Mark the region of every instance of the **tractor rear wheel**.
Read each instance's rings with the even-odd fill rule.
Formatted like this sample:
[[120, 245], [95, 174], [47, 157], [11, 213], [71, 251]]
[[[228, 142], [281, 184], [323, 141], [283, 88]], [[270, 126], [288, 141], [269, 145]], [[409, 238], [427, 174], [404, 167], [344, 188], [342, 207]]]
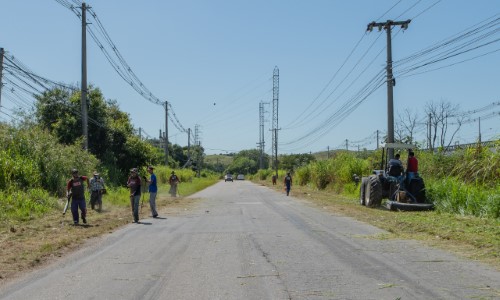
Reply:
[[368, 207], [375, 207], [380, 206], [382, 199], [382, 185], [377, 175], [371, 175], [368, 179], [365, 190], [365, 205]]

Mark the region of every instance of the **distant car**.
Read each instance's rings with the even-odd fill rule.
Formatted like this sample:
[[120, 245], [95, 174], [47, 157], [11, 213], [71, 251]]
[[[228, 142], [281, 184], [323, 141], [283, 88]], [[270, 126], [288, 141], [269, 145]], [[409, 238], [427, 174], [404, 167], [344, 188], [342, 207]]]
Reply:
[[239, 180], [244, 180], [244, 175], [242, 174], [238, 174], [236, 179]]
[[225, 182], [229, 181], [233, 182], [233, 179], [232, 174], [226, 174], [224, 178]]

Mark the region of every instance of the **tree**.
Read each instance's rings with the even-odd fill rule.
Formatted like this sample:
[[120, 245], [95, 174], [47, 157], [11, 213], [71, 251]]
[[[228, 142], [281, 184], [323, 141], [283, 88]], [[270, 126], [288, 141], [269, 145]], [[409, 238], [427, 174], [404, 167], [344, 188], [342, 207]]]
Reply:
[[[125, 181], [130, 168], [159, 163], [162, 158], [160, 153], [149, 143], [141, 140], [136, 134], [128, 114], [121, 111], [116, 100], [106, 100], [99, 89], [90, 87], [88, 95], [89, 99], [89, 122], [88, 126], [89, 140], [89, 151], [94, 154], [109, 171], [109, 182], [119, 183]], [[54, 134], [61, 143], [69, 145], [73, 144], [81, 138], [82, 128], [80, 108], [80, 92], [56, 89], [46, 91], [37, 97], [35, 116], [41, 126]]]
[[227, 173], [246, 174], [252, 174], [257, 172], [258, 168], [258, 166], [256, 162], [248, 157], [241, 156], [236, 158], [235, 158], [232, 164], [228, 167], [227, 172]]
[[[438, 146], [446, 150], [452, 143], [455, 135], [459, 130], [465, 117], [460, 111], [459, 105], [454, 105], [450, 102], [446, 102], [442, 99], [439, 103], [430, 102], [426, 104], [425, 111], [429, 117], [428, 124], [429, 131], [428, 134], [428, 142], [430, 150], [435, 150], [437, 140], [439, 144]], [[450, 138], [447, 137], [450, 124], [451, 125], [457, 125], [456, 129], [452, 133]], [[455, 120], [454, 124], [451, 123]]]
[[[260, 151], [256, 149], [250, 149], [248, 150], [243, 150], [239, 152], [234, 156], [234, 160], [228, 168], [227, 171], [232, 173], [255, 174], [258, 170], [260, 162]], [[266, 169], [269, 164], [269, 156], [265, 154], [264, 159], [264, 165]]]
[[305, 153], [307, 154], [301, 154], [281, 155], [280, 158], [280, 168], [288, 171], [292, 171], [300, 167], [308, 164], [311, 162], [315, 161], [316, 159], [313, 154], [309, 154]]
[[402, 114], [398, 114], [398, 120], [396, 124], [395, 134], [396, 136], [396, 140], [405, 143], [414, 144], [414, 136], [415, 130], [418, 124], [417, 122], [418, 118], [418, 114], [415, 112], [414, 114], [410, 109], [406, 108]]

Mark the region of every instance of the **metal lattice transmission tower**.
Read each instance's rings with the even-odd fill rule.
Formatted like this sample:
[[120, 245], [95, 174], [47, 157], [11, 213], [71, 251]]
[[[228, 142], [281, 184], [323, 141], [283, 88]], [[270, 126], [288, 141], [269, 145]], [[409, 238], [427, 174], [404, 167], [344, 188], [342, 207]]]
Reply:
[[[198, 148], [195, 153], [196, 153], [195, 157], [196, 167], [197, 177], [200, 177], [201, 175], [202, 154], [200, 151], [200, 149]], [[200, 134], [201, 136], [200, 126], [199, 124], [195, 124], [194, 142], [195, 146], [197, 146], [201, 147], [201, 143]]]
[[278, 174], [278, 161], [277, 157], [278, 147], [278, 112], [279, 90], [279, 70], [277, 66], [275, 66], [273, 73], [273, 105], [272, 128], [272, 164], [275, 171], [277, 177]]
[[194, 144], [195, 146], [199, 146], [201, 145], [200, 136], [200, 125], [198, 124], [195, 125], [194, 140]]
[[265, 146], [264, 135], [264, 121], [265, 123], [264, 112], [265, 114], [264, 105], [265, 103], [261, 101], [259, 104], [259, 143], [257, 143], [259, 146], [260, 155], [259, 164], [259, 168], [263, 170], [263, 158]]

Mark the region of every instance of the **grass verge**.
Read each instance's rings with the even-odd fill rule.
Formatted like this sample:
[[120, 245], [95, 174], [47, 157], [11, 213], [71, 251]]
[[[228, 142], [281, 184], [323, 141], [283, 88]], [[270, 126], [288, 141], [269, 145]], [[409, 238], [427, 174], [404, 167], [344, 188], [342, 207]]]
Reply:
[[[305, 199], [331, 212], [349, 216], [386, 230], [390, 232], [389, 237], [385, 236], [383, 238], [408, 239], [418, 240], [428, 245], [450, 251], [462, 257], [482, 262], [500, 270], [500, 219], [467, 217], [446, 213], [439, 213], [434, 211], [426, 212], [395, 212], [382, 208], [370, 209], [360, 205], [359, 200], [342, 196], [327, 190], [320, 191], [306, 186], [292, 186], [291, 195], [298, 198]], [[273, 186], [270, 181], [255, 181], [283, 193], [282, 185]]]
[[[81, 247], [84, 243], [90, 239], [110, 233], [122, 226], [131, 223], [133, 219], [129, 205], [128, 194], [124, 188], [103, 196], [103, 212], [97, 212], [90, 209], [90, 205], [87, 202], [87, 215], [88, 225], [72, 226], [71, 211], [67, 212], [65, 216], [61, 215], [63, 202], [60, 209], [52, 210], [41, 217], [36, 217], [26, 221], [16, 220], [8, 220], [1, 223], [0, 232], [0, 284], [4, 284], [26, 272], [30, 271]], [[215, 183], [217, 179], [196, 179], [189, 182], [182, 183], [179, 187], [181, 197], [172, 198], [168, 194], [168, 186], [161, 186], [157, 198], [157, 209], [161, 214], [170, 214], [185, 210], [195, 203], [195, 200], [184, 198]], [[145, 194], [143, 203], [140, 213], [140, 218], [150, 218], [150, 212], [148, 194]]]

